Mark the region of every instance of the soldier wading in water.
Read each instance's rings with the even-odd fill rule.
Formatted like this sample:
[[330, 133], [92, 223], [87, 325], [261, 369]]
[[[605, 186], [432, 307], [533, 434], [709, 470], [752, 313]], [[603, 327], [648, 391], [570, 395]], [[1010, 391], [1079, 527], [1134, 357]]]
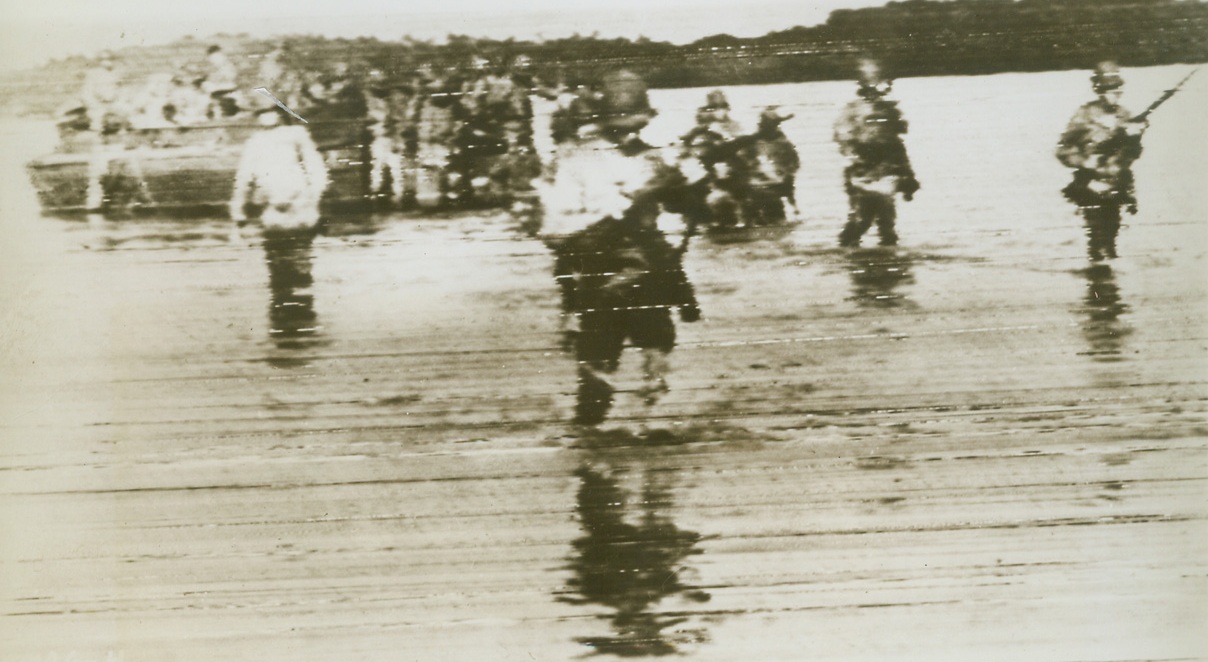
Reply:
[[894, 195], [899, 192], [907, 202], [920, 187], [915, 177], [901, 136], [908, 130], [896, 101], [886, 99], [893, 82], [883, 79], [878, 64], [870, 60], [862, 60], [859, 67], [859, 98], [848, 104], [836, 124], [834, 138], [848, 162], [844, 172], [846, 189], [850, 204], [849, 219], [839, 238], [840, 246], [857, 247], [862, 236], [874, 222], [877, 226], [881, 245], [888, 246], [896, 245], [898, 238], [895, 228], [896, 213]]
[[1137, 212], [1132, 165], [1142, 153], [1141, 136], [1148, 125], [1143, 115], [1134, 118], [1119, 103], [1124, 83], [1114, 62], [1103, 62], [1096, 69], [1090, 80], [1098, 98], [1080, 107], [1071, 120], [1060, 140], [1056, 155], [1062, 164], [1074, 170], [1072, 182], [1063, 189], [1064, 196], [1079, 207], [1085, 222], [1088, 239], [1088, 256], [1094, 261], [1116, 257], [1116, 240], [1122, 218], [1121, 207], [1133, 214]]
[[655, 114], [649, 105], [644, 81], [627, 71], [606, 76], [599, 92], [590, 102], [590, 111], [571, 118], [574, 131], [560, 146], [555, 180], [545, 193], [546, 224], [540, 233], [555, 252], [555, 277], [561, 289], [565, 345], [572, 347], [578, 362], [578, 389], [574, 422], [592, 427], [604, 421], [612, 405], [614, 390], [608, 376], [616, 371], [626, 340], [643, 352], [644, 387], [640, 391], [647, 405], [653, 405], [667, 389], [668, 355], [675, 345], [676, 331], [670, 310], [677, 309], [683, 322], [696, 322], [700, 316], [694, 293], [681, 265], [684, 245], [674, 246], [659, 227], [667, 213], [681, 215], [688, 209], [701, 209], [704, 201], [694, 201], [684, 174], [664, 160], [637, 135]]
[[313, 240], [317, 234], [320, 217], [319, 204], [328, 183], [328, 173], [322, 156], [306, 128], [296, 123], [292, 114], [276, 106], [260, 111], [257, 122], [264, 128], [246, 142], [238, 167], [229, 212], [233, 222], [232, 241], [243, 241], [239, 228], [253, 218], [259, 219], [272, 296], [270, 304], [270, 336], [279, 349], [294, 350], [306, 347], [316, 339], [318, 327], [313, 305], [311, 265]]

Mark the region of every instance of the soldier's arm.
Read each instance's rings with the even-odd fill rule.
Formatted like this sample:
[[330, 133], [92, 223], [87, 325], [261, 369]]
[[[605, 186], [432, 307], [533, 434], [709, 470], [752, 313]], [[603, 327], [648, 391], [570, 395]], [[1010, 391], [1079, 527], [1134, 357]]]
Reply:
[[301, 164], [305, 173], [308, 185], [307, 190], [312, 199], [307, 202], [317, 203], [325, 191], [328, 183], [328, 171], [322, 155], [313, 139], [304, 127], [295, 127], [298, 129], [297, 136], [297, 147]]
[[777, 158], [782, 159], [786, 172], [795, 174], [800, 168], [801, 162], [799, 154], [794, 145], [786, 137], [781, 144], [777, 145]]
[[1089, 139], [1090, 130], [1089, 123], [1093, 121], [1087, 106], [1082, 106], [1071, 119], [1066, 129], [1059, 140], [1056, 155], [1059, 161], [1064, 165], [1071, 168], [1080, 168], [1084, 166], [1088, 156], [1087, 143]]
[[1144, 132], [1148, 127], [1148, 119], [1142, 119], [1134, 122], [1130, 113], [1121, 107], [1116, 114], [1120, 121], [1119, 128], [1124, 138], [1121, 153], [1124, 159], [1130, 163], [1140, 157], [1142, 150], [1142, 137]]
[[834, 127], [833, 138], [838, 145], [842, 155], [849, 157], [854, 156], [854, 141], [858, 128], [858, 123], [862, 120], [857, 105], [853, 102], [844, 108]]

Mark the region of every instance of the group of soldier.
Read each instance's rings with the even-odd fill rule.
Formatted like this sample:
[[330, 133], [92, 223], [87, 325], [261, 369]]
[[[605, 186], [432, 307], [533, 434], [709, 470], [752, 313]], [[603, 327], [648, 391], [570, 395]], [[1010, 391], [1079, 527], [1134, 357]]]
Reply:
[[[793, 182], [800, 163], [795, 148], [779, 127], [790, 116], [771, 106], [760, 114], [757, 132], [739, 136], [723, 92], [711, 92], [697, 113], [695, 126], [682, 137], [676, 159], [642, 140], [639, 134], [655, 115], [642, 79], [622, 70], [603, 77], [598, 86], [565, 95], [551, 126], [557, 146], [550, 163], [518, 166], [505, 158], [496, 169], [461, 166], [449, 190], [466, 191], [465, 180], [531, 181], [536, 215], [528, 229], [553, 252], [555, 278], [561, 293], [563, 346], [574, 354], [579, 369], [575, 422], [590, 427], [605, 421], [616, 395], [612, 380], [626, 344], [642, 351], [643, 401], [652, 406], [667, 390], [668, 357], [676, 342], [675, 312], [684, 323], [700, 320], [700, 310], [682, 263], [690, 239], [697, 230], [783, 222], [786, 204], [796, 205]], [[1078, 110], [1061, 139], [1056, 156], [1075, 173], [1064, 194], [1079, 207], [1086, 223], [1091, 260], [1113, 258], [1122, 209], [1135, 214], [1131, 165], [1138, 158], [1147, 115], [1173, 91], [1135, 118], [1118, 104], [1123, 80], [1114, 64], [1103, 63], [1091, 78], [1098, 98]], [[919, 189], [902, 137], [908, 126], [890, 93], [891, 85], [873, 61], [861, 63], [856, 98], [843, 110], [833, 135], [847, 161], [843, 176], [851, 207], [838, 241], [844, 247], [858, 246], [863, 234], [876, 224], [882, 246], [896, 245], [895, 201], [898, 194], [908, 201]], [[325, 170], [305, 129], [278, 125], [245, 152], [230, 213], [241, 221], [249, 208], [260, 208], [266, 236], [312, 237]], [[511, 76], [486, 73], [454, 84], [421, 74], [426, 103], [404, 105], [410, 117], [430, 118], [437, 109], [459, 119], [456, 132], [446, 134], [449, 161], [475, 154], [532, 156], [531, 107], [524, 102], [531, 90]], [[403, 132], [386, 105], [378, 135], [391, 146], [417, 137]], [[265, 124], [291, 123], [283, 110]], [[432, 132], [431, 121], [412, 124]], [[447, 94], [447, 106], [432, 100]]]
[[459, 207], [504, 204], [527, 197], [533, 179], [540, 175], [541, 163], [534, 147], [532, 94], [553, 94], [538, 85], [531, 73], [529, 58], [520, 55], [511, 62], [494, 62], [475, 56], [467, 65], [442, 70], [430, 64], [421, 65], [407, 81], [389, 83], [379, 70], [370, 71], [365, 93], [370, 134], [369, 159], [369, 191], [388, 208], [407, 208], [414, 205]]
[[102, 55], [97, 65], [86, 73], [78, 105], [67, 111], [69, 128], [92, 131], [107, 136], [131, 129], [157, 129], [194, 126], [235, 117], [241, 110], [238, 99], [242, 97], [235, 66], [220, 46], [212, 45], [207, 50], [204, 63], [185, 63], [174, 73], [154, 73], [147, 76], [139, 86], [124, 83], [116, 68], [114, 58], [108, 54]]

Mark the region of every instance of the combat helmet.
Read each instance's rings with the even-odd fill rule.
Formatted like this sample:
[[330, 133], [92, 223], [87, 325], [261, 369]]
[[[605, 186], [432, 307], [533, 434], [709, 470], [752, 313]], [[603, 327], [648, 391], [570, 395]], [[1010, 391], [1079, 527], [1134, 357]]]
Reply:
[[882, 96], [888, 93], [892, 87], [892, 80], [884, 78], [879, 62], [871, 58], [865, 57], [860, 59], [857, 66], [859, 91], [861, 96]]
[[1090, 80], [1091, 80], [1094, 91], [1101, 94], [1113, 90], [1119, 89], [1123, 87], [1124, 82], [1119, 70], [1117, 63], [1113, 61], [1103, 61], [1098, 64]]
[[705, 104], [700, 110], [724, 109], [728, 110], [730, 107], [728, 100], [725, 94], [721, 89], [711, 91], [707, 94]]
[[758, 123], [761, 128], [768, 128], [776, 126], [796, 116], [790, 113], [782, 113], [778, 105], [770, 105], [763, 110], [759, 117]]
[[658, 113], [650, 105], [646, 83], [639, 75], [626, 70], [608, 73], [602, 79], [600, 91], [599, 124], [604, 128], [615, 131], [628, 132], [636, 132], [643, 128]]

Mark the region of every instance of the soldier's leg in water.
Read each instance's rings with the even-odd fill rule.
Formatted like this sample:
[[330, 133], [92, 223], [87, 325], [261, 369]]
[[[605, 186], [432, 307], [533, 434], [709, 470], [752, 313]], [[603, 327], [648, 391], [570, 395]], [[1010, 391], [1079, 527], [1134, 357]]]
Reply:
[[617, 317], [618, 313], [611, 311], [593, 311], [580, 315], [580, 330], [576, 342], [576, 357], [578, 361], [578, 389], [574, 420], [575, 424], [593, 426], [603, 422], [612, 406], [614, 389], [606, 377], [616, 371], [623, 348], [624, 330]]
[[758, 187], [752, 189], [748, 197], [746, 216], [749, 224], [765, 226], [781, 224], [785, 219], [784, 203], [778, 192], [768, 187]]
[[839, 237], [840, 247], [858, 247], [863, 234], [868, 230], [873, 221], [872, 212], [867, 201], [868, 193], [849, 184], [847, 190], [849, 201], [849, 218]]
[[377, 137], [370, 144], [369, 152], [370, 156], [369, 163], [369, 184], [370, 194], [376, 197], [381, 194], [384, 181], [384, 174], [388, 169], [385, 156], [389, 149], [389, 142], [387, 138]]
[[739, 206], [733, 195], [726, 191], [714, 188], [707, 196], [706, 203], [708, 207], [711, 226], [717, 228], [731, 228], [739, 223]]
[[1119, 210], [1117, 206], [1114, 210], [1115, 221], [1112, 221], [1113, 211], [1111, 203], [1096, 203], [1081, 208], [1088, 240], [1088, 257], [1093, 261], [1103, 260], [1105, 254], [1109, 257], [1114, 257], [1114, 239], [1119, 227]]
[[629, 311], [629, 335], [634, 345], [642, 351], [643, 359], [642, 371], [644, 384], [640, 391], [647, 406], [653, 406], [669, 389], [666, 379], [670, 370], [669, 355], [675, 345], [676, 331], [670, 310], [666, 308], [651, 308]]
[[403, 209], [413, 208], [417, 203], [417, 194], [420, 177], [421, 163], [420, 164], [418, 138], [414, 127], [407, 127], [402, 134], [402, 144], [401, 165], [403, 172], [402, 182], [401, 203]]
[[871, 202], [876, 207], [873, 213], [878, 228], [879, 242], [881, 246], [895, 246], [899, 240], [895, 229], [896, 213], [895, 201], [892, 195], [870, 194]]
[[1118, 258], [1116, 244], [1122, 218], [1120, 202], [1115, 202], [1104, 207], [1105, 216], [1102, 222], [1102, 229], [1104, 236], [1104, 250], [1108, 258]]
[[406, 174], [404, 164], [403, 155], [397, 147], [392, 144], [387, 160], [388, 169], [391, 175], [392, 191], [392, 203], [400, 205], [408, 188], [405, 183]]
[[778, 191], [768, 191], [763, 213], [763, 219], [765, 224], [770, 225], [778, 225], [784, 223], [787, 219], [785, 204], [785, 200]]

